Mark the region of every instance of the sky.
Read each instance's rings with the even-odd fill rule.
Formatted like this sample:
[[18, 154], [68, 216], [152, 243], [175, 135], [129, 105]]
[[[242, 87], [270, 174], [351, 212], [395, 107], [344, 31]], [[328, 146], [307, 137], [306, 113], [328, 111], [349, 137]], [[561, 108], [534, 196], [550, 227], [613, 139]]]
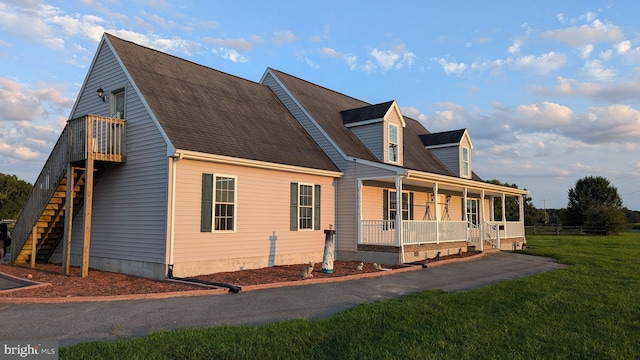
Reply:
[[594, 1], [528, 0], [369, 1], [316, 1], [78, 0], [56, 1], [32, 0], [0, 0], [0, 172], [34, 183], [64, 127], [104, 32], [219, 70], [258, 82], [268, 66], [373, 104], [396, 100], [405, 115], [420, 121], [431, 132], [468, 128], [473, 145], [472, 168], [482, 179], [496, 179], [529, 190], [534, 206], [541, 209], [566, 208], [569, 189], [586, 176], [604, 176], [616, 187], [627, 209], [640, 210], [640, 21], [640, 2], [629, 0]]

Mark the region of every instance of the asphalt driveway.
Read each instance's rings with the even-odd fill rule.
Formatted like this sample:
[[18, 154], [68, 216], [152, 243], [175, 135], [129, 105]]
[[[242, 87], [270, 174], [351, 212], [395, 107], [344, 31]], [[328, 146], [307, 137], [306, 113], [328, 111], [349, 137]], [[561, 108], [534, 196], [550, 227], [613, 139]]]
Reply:
[[81, 342], [114, 340], [120, 337], [142, 337], [150, 332], [162, 329], [169, 330], [188, 327], [207, 327], [225, 325], [254, 325], [289, 319], [313, 319], [326, 317], [359, 304], [392, 298], [428, 289], [442, 289], [446, 291], [463, 291], [499, 282], [528, 276], [564, 267], [546, 258], [513, 253], [499, 252], [471, 261], [447, 264], [441, 266], [379, 277], [332, 283], [277, 288], [231, 294], [160, 299], [73, 303], [29, 304], [0, 304], [0, 338], [5, 340], [28, 341], [58, 341], [61, 347]]

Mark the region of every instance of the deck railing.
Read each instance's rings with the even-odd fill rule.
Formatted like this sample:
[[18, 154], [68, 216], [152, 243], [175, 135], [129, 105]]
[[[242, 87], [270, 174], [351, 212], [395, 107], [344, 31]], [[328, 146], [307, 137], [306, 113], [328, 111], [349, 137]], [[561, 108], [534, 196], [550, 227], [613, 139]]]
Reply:
[[[403, 241], [403, 245], [436, 243], [460, 241], [465, 241], [467, 238], [467, 223], [462, 221], [443, 221], [439, 222], [432, 220], [402, 220]], [[396, 245], [396, 228], [394, 220], [363, 220], [361, 223], [362, 244], [381, 245], [388, 245], [392, 246]]]
[[[402, 232], [403, 245], [441, 243], [445, 242], [466, 241], [477, 246], [477, 249], [483, 250], [483, 241], [488, 241], [496, 247], [500, 247], [500, 239], [511, 238], [522, 236], [524, 229], [521, 222], [493, 222], [474, 225], [464, 221], [407, 220], [402, 220]], [[362, 220], [361, 225], [361, 244], [397, 246], [395, 220]]]
[[93, 115], [87, 115], [82, 117], [69, 120], [64, 128], [35, 183], [19, 217], [16, 222], [12, 235], [11, 257], [13, 263], [32, 231], [34, 226], [54, 194], [66, 172], [68, 163], [88, 159], [90, 152], [94, 160], [121, 162], [125, 161], [125, 120], [109, 118]]

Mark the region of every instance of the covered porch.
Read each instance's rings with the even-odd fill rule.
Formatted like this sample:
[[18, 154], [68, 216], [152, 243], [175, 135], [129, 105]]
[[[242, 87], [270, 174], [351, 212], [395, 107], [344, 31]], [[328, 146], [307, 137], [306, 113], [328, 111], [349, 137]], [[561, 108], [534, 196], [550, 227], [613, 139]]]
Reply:
[[[466, 179], [443, 176], [412, 171], [392, 177], [384, 178], [357, 178], [358, 190], [358, 251], [376, 257], [373, 253], [385, 253], [387, 260], [397, 255], [399, 263], [415, 261], [434, 256], [439, 251], [444, 255], [454, 252], [475, 250], [480, 251], [491, 249], [512, 249], [515, 243], [521, 245], [525, 240], [523, 198], [527, 191]], [[518, 218], [508, 219], [505, 207], [508, 198], [514, 198], [518, 206]]]

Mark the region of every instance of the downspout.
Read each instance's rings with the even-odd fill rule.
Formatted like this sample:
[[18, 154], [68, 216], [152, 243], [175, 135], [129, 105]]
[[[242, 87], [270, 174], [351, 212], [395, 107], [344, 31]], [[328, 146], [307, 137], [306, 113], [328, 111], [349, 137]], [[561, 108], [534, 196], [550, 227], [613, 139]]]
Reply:
[[176, 163], [183, 158], [183, 153], [176, 153], [172, 158], [172, 173], [171, 196], [170, 221], [169, 248], [168, 277], [173, 278], [174, 247], [175, 237], [175, 213], [176, 203], [175, 205], [176, 197], [176, 180], [177, 176], [176, 173], [177, 167]]

